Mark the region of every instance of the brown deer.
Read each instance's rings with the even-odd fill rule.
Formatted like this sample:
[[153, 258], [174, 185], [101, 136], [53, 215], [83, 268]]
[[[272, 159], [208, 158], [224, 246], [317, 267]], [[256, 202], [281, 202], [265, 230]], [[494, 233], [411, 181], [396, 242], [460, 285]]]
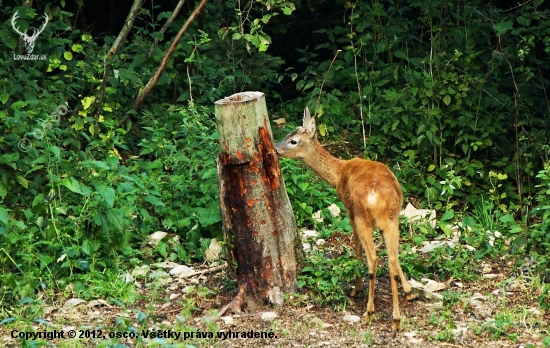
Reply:
[[[399, 238], [398, 215], [401, 209], [403, 198], [401, 187], [395, 176], [387, 166], [380, 162], [360, 159], [342, 160], [336, 158], [324, 149], [317, 139], [315, 117], [311, 117], [307, 106], [304, 112], [303, 124], [275, 145], [278, 155], [287, 158], [296, 158], [302, 161], [321, 177], [337, 190], [338, 195], [347, 209], [352, 226], [355, 245], [354, 249], [357, 257], [362, 258], [361, 244], [367, 256], [369, 272], [369, 289], [367, 309], [365, 314], [368, 320], [374, 311], [374, 288], [377, 264], [377, 256], [373, 239], [373, 227], [378, 228], [383, 236], [387, 250], [392, 291], [393, 313], [393, 329], [394, 335], [400, 328], [400, 313], [397, 281], [399, 276], [407, 299], [412, 299], [411, 286], [405, 278], [398, 259]], [[353, 297], [364, 288], [362, 278], [358, 277], [352, 295]]]

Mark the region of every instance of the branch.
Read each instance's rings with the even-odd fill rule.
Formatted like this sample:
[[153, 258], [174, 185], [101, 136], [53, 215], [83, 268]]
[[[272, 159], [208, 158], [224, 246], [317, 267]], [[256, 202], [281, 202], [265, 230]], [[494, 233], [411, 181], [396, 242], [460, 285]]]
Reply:
[[108, 53], [104, 58], [105, 67], [102, 84], [98, 92], [98, 98], [96, 110], [96, 135], [97, 133], [97, 122], [99, 115], [101, 112], [103, 100], [105, 95], [105, 91], [110, 73], [113, 58], [121, 47], [132, 27], [135, 19], [139, 11], [145, 0], [134, 0], [134, 2], [123, 27]]
[[[173, 21], [177, 16], [182, 7], [185, 2], [185, 0], [180, 0], [177, 5], [170, 17], [163, 26], [159, 32], [162, 34], [166, 31]], [[159, 41], [158, 39], [155, 39], [153, 45], [150, 50], [148, 55], [151, 57], [153, 53], [154, 48], [158, 45]]]
[[[163, 71], [165, 70], [169, 60], [175, 51], [179, 42], [197, 16], [209, 0], [202, 0], [199, 4], [191, 14], [174, 39], [171, 45], [166, 53], [163, 58], [161, 63], [158, 68], [156, 72], [143, 89], [139, 94], [135, 101], [133, 107], [135, 111], [150, 92], [158, 80]], [[124, 122], [127, 117], [125, 117], [120, 123]]]

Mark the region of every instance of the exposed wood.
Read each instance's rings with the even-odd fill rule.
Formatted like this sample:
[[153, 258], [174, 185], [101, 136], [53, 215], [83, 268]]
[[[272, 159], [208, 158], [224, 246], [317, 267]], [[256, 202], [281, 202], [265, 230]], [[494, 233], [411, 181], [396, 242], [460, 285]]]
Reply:
[[294, 217], [284, 184], [277, 156], [274, 149], [264, 96], [262, 92], [243, 92], [215, 102], [216, 115], [221, 151], [218, 157], [218, 177], [220, 192], [220, 205], [229, 266], [236, 265], [235, 273], [240, 285], [246, 284], [249, 292], [259, 298], [278, 305], [283, 304], [283, 294], [295, 291], [297, 273], [303, 259], [303, 253], [298, 239]]

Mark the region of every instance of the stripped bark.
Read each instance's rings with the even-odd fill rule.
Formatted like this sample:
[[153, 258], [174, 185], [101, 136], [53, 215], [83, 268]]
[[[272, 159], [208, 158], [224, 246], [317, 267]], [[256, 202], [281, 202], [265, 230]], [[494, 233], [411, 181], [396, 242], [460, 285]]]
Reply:
[[296, 277], [303, 259], [303, 253], [297, 235], [295, 220], [282, 177], [277, 155], [274, 149], [264, 96], [262, 92], [243, 92], [215, 102], [218, 131], [221, 151], [218, 157], [218, 177], [220, 192], [220, 204], [224, 234], [227, 250], [228, 264], [237, 268], [232, 270], [237, 275], [239, 286], [245, 285], [248, 292], [258, 298], [279, 305], [283, 305], [283, 295], [296, 290]]

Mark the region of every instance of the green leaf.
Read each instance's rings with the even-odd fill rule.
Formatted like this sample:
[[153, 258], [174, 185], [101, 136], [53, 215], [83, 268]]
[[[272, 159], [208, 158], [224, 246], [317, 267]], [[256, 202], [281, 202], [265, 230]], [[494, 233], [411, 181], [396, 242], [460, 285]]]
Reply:
[[435, 165], [433, 164], [429, 165], [429, 166], [427, 170], [430, 172], [434, 170], [435, 169]]
[[290, 15], [292, 13], [292, 9], [289, 7], [284, 7], [283, 9], [283, 13], [286, 15]]
[[7, 193], [7, 189], [2, 181], [0, 181], [0, 198], [4, 199], [6, 197]]
[[440, 221], [444, 221], [451, 220], [454, 216], [454, 212], [451, 208], [451, 210], [447, 210], [443, 215], [440, 220]]
[[82, 100], [81, 101], [82, 104], [84, 109], [85, 110], [89, 108], [95, 100], [95, 96], [90, 96], [86, 97]]
[[213, 177], [217, 175], [217, 168], [209, 168], [202, 174], [201, 179], [207, 179]]
[[89, 168], [97, 170], [101, 169], [104, 170], [108, 170], [110, 169], [109, 165], [102, 161], [91, 160], [87, 160], [82, 162], [81, 161], [81, 165], [86, 168]]
[[88, 240], [84, 240], [84, 242], [82, 244], [81, 249], [86, 255], [90, 256], [92, 252], [92, 248], [91, 244]]
[[16, 176], [17, 180], [24, 188], [28, 189], [28, 182], [25, 178], [21, 176]]
[[68, 51], [65, 51], [63, 55], [64, 57], [67, 61], [71, 61], [73, 58], [73, 56], [72, 52]]
[[60, 148], [56, 146], [53, 146], [49, 147], [49, 150], [54, 154], [58, 161], [60, 160]]
[[242, 36], [241, 34], [236, 32], [236, 33], [233, 34], [232, 37], [233, 40], [240, 40]]
[[494, 28], [497, 33], [497, 35], [501, 35], [505, 33], [506, 33], [507, 30], [509, 30], [513, 29], [513, 25], [512, 21], [508, 21], [504, 22], [501, 22], [494, 25]]
[[153, 205], [158, 206], [164, 206], [164, 204], [160, 199], [155, 196], [151, 195], [146, 195], [144, 198], [145, 201]]
[[108, 204], [109, 208], [112, 208], [114, 204], [115, 195], [115, 191], [113, 188], [103, 185], [97, 188], [98, 192], [106, 202]]
[[443, 102], [448, 106], [450, 105], [451, 101], [451, 96], [447, 94], [443, 99]]
[[79, 53], [83, 51], [83, 46], [80, 44], [73, 44], [71, 47], [71, 49], [75, 52]]
[[13, 103], [12, 103], [10, 107], [14, 110], [19, 110], [29, 104], [25, 101], [17, 101]]
[[7, 101], [9, 97], [9, 94], [7, 93], [4, 93], [0, 94], [0, 102], [2, 102], [2, 104], [6, 104]]
[[4, 224], [6, 227], [8, 224], [8, 212], [5, 208], [1, 207], [0, 208], [0, 222]]
[[80, 185], [78, 181], [72, 177], [68, 178], [63, 178], [65, 179], [61, 180], [61, 184], [67, 188], [71, 191], [79, 194], [84, 195], [81, 189]]
[[118, 209], [110, 209], [107, 213], [107, 219], [109, 223], [114, 229], [119, 231], [122, 230], [123, 224], [123, 216], [122, 212]]
[[499, 220], [504, 223], [513, 223], [515, 222], [514, 218], [511, 214], [507, 214], [500, 217]]
[[528, 21], [530, 20], [523, 16], [518, 16], [517, 21], [524, 26], [529, 26], [530, 22]]
[[212, 201], [204, 208], [201, 207], [195, 208], [195, 213], [198, 219], [199, 219], [199, 223], [203, 226], [209, 226], [221, 221], [221, 217], [219, 209], [218, 202], [216, 201]]
[[395, 51], [394, 54], [396, 57], [404, 59], [408, 59], [408, 58], [405, 52], [398, 50], [399, 51]]

